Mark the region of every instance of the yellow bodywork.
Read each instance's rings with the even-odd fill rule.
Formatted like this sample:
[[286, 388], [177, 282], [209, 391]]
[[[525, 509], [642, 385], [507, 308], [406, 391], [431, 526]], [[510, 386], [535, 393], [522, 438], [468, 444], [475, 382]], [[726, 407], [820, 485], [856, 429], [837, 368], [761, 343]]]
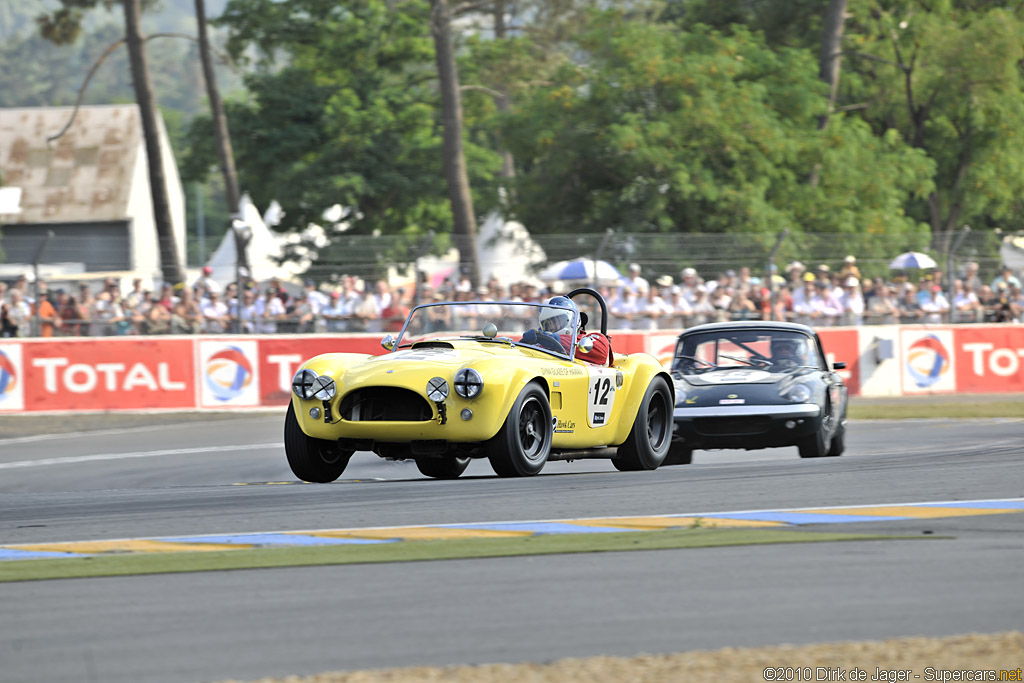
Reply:
[[[407, 443], [419, 440], [445, 440], [451, 443], [481, 443], [497, 434], [521, 391], [530, 383], [537, 383], [548, 396], [554, 424], [552, 449], [581, 449], [620, 445], [628, 437], [644, 395], [654, 377], [661, 374], [672, 388], [671, 380], [654, 357], [647, 354], [617, 355], [613, 366], [604, 368], [580, 361], [569, 361], [526, 346], [471, 340], [452, 340], [449, 348], [411, 348], [376, 356], [343, 353], [315, 356], [300, 367], [334, 379], [338, 391], [329, 402], [330, 422], [324, 421], [324, 401], [291, 398], [301, 430], [310, 437], [328, 440], [343, 438], [366, 439], [389, 443]], [[340, 418], [340, 406], [346, 395], [363, 387], [402, 387], [420, 394], [432, 407], [432, 420], [416, 422], [382, 421], [349, 421]], [[483, 388], [478, 396], [465, 400], [454, 391], [455, 372], [467, 367], [475, 369], [483, 379]], [[445, 403], [446, 419], [442, 425], [438, 405], [426, 399], [427, 382], [437, 376], [447, 381], [450, 391]], [[464, 420], [460, 414], [467, 407], [473, 412], [470, 420]], [[319, 418], [310, 417], [311, 408], [320, 408]], [[612, 406], [598, 418], [605, 404]]]

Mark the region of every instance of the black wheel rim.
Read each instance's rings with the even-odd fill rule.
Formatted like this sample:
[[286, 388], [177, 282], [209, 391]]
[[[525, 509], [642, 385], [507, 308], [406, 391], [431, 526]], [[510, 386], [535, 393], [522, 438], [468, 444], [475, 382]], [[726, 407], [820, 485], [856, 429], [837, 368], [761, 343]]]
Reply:
[[541, 459], [544, 450], [546, 417], [540, 403], [537, 399], [531, 398], [524, 402], [520, 412], [518, 424], [519, 428], [519, 438], [523, 456], [532, 463]]
[[648, 441], [655, 450], [659, 450], [666, 438], [666, 426], [668, 419], [664, 398], [660, 392], [656, 392], [652, 397], [648, 408], [647, 421]]
[[318, 449], [320, 458], [323, 463], [330, 465], [334, 465], [340, 462], [342, 458], [341, 449], [329, 447], [319, 447]]

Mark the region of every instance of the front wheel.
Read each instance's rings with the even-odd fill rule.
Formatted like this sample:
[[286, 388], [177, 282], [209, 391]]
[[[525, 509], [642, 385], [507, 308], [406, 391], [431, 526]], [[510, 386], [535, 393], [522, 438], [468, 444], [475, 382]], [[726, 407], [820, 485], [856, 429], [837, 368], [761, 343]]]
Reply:
[[551, 412], [546, 393], [535, 384], [529, 384], [520, 394], [513, 405], [502, 427], [489, 444], [489, 460], [496, 474], [503, 477], [535, 476], [542, 470], [549, 457], [552, 440]]
[[651, 383], [640, 406], [631, 431], [623, 445], [619, 447], [617, 456], [613, 461], [614, 466], [621, 471], [653, 470], [663, 464], [670, 449], [673, 426], [673, 406], [672, 395], [667, 384], [663, 378], [657, 376]]
[[828, 437], [829, 418], [828, 407], [826, 404], [826, 411], [818, 428], [815, 432], [804, 437], [798, 442], [798, 450], [801, 458], [818, 458], [823, 457], [829, 454], [832, 440]]
[[284, 429], [284, 442], [287, 459], [291, 469], [295, 476], [304, 481], [316, 483], [326, 483], [334, 481], [343, 473], [353, 452], [340, 449], [336, 442], [309, 437], [300, 428], [294, 410], [293, 405], [289, 402]]
[[418, 469], [424, 476], [441, 479], [454, 479], [459, 477], [467, 468], [470, 462], [470, 458], [466, 457], [451, 457], [447, 458], [419, 458], [415, 461]]
[[673, 441], [669, 448], [668, 454], [661, 466], [684, 465], [692, 464], [693, 449], [688, 447], [682, 442]]

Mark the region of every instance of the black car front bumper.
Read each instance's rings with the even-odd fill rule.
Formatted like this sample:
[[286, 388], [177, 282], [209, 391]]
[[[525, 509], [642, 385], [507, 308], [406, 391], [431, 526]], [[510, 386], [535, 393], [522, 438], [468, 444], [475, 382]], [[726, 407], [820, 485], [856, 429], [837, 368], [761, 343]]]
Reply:
[[746, 405], [699, 407], [676, 407], [674, 414], [675, 431], [672, 438], [691, 448], [722, 448], [755, 449], [796, 445], [799, 439], [818, 430], [822, 419], [822, 409], [816, 404], [787, 404], [783, 405]]

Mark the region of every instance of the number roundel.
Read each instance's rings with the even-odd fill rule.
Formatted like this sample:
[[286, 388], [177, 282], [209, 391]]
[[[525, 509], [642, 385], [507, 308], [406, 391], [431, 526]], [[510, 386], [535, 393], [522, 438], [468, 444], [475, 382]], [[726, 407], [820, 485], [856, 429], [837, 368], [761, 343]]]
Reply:
[[588, 396], [587, 416], [590, 427], [599, 427], [608, 424], [614, 404], [616, 392], [615, 385], [615, 371], [605, 368], [592, 368]]

